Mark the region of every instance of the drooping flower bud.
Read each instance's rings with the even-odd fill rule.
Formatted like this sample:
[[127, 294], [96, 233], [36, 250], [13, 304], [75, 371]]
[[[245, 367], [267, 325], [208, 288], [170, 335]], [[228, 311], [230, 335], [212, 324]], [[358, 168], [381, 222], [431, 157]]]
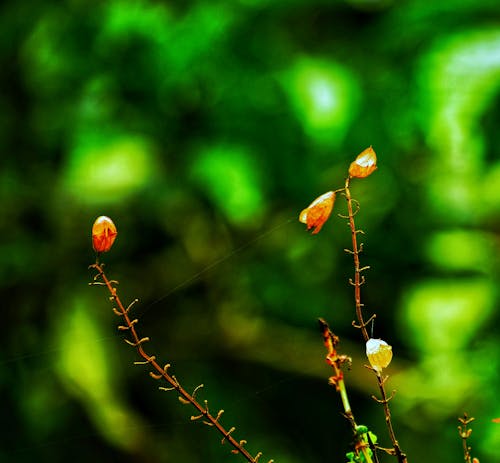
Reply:
[[384, 341], [380, 339], [376, 339], [370, 338], [366, 343], [366, 354], [371, 365], [374, 370], [379, 374], [381, 373], [382, 369], [387, 367], [390, 363], [392, 359], [392, 347]]
[[329, 217], [332, 211], [335, 200], [335, 192], [330, 191], [315, 199], [309, 206], [300, 213], [299, 217], [299, 221], [307, 225], [307, 230], [315, 227], [311, 234], [317, 234], [321, 229], [323, 225]]
[[92, 238], [93, 248], [96, 252], [100, 253], [109, 251], [113, 244], [115, 240], [117, 233], [117, 229], [113, 222], [109, 217], [105, 216], [99, 216], [95, 221], [92, 228]]
[[371, 146], [357, 156], [355, 160], [350, 164], [349, 171], [349, 177], [364, 178], [370, 175], [377, 168], [376, 163], [377, 161], [376, 154]]

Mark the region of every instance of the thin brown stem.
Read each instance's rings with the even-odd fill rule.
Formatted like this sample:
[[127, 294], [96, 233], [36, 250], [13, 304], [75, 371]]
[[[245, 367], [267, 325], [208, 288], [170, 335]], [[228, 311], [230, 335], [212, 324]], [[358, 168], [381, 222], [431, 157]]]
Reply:
[[391, 441], [393, 445], [394, 451], [400, 463], [406, 463], [407, 459], [406, 454], [402, 451], [396, 438], [392, 423], [389, 402], [393, 396], [387, 397], [385, 389], [385, 379], [383, 379], [377, 374], [377, 379], [379, 388], [382, 398], [381, 400], [376, 400], [383, 405], [385, 419]]
[[361, 275], [359, 254], [361, 249], [358, 247], [357, 238], [357, 234], [361, 231], [356, 229], [354, 220], [353, 203], [349, 188], [349, 182], [350, 178], [348, 177], [345, 182], [345, 194], [347, 202], [349, 226], [351, 231], [352, 247], [350, 251], [353, 257], [355, 273], [354, 274], [354, 280], [352, 284], [354, 287], [355, 307], [357, 319], [365, 342], [368, 341], [369, 337], [362, 311], [361, 294], [360, 286], [365, 282]]
[[[361, 287], [365, 282], [365, 278], [360, 273], [369, 267], [361, 267], [359, 255], [362, 249], [362, 244], [358, 245], [357, 235], [364, 231], [356, 229], [354, 217], [359, 209], [358, 203], [352, 199], [349, 187], [350, 177], [346, 178], [344, 190], [347, 202], [349, 226], [351, 231], [352, 250], [346, 250], [353, 256], [354, 266], [354, 280], [351, 279], [350, 282], [354, 288], [355, 309], [358, 324], [354, 325], [361, 330], [364, 341], [367, 342], [370, 338], [366, 327], [371, 319], [376, 315], [371, 316], [367, 323], [365, 322], [363, 314], [363, 305], [361, 301]], [[385, 380], [376, 372], [377, 380], [382, 399], [377, 401], [383, 405], [385, 419], [389, 434], [393, 447], [394, 454], [400, 463], [406, 463], [407, 459], [406, 454], [402, 451], [396, 438], [392, 423], [389, 402], [392, 397], [387, 397], [385, 389]], [[356, 202], [356, 210], [353, 209], [353, 202]]]
[[[129, 315], [129, 310], [136, 300], [126, 308], [121, 301], [116, 290], [116, 281], [108, 279], [103, 269], [103, 265], [97, 262], [89, 267], [98, 271], [94, 280], [95, 284], [99, 278], [103, 281], [97, 284], [104, 284], [111, 295], [111, 300], [113, 300], [117, 307], [113, 308], [114, 313], [123, 318], [124, 325], [118, 326], [120, 330], [129, 332], [131, 339], [126, 339], [127, 344], [133, 346], [139, 355], [144, 361], [134, 363], [138, 364], [151, 365], [154, 371], [150, 372], [151, 377], [158, 380], [163, 379], [168, 383], [169, 387], [159, 389], [166, 390], [175, 390], [179, 395], [179, 400], [183, 403], [192, 405], [197, 410], [197, 415], [190, 418], [194, 421], [200, 420], [205, 424], [212, 427], [215, 427], [222, 436], [222, 442], [228, 441], [233, 448], [232, 452], [236, 454], [241, 454], [249, 463], [257, 463], [261, 455], [260, 451], [254, 458], [244, 447], [246, 441], [242, 440], [238, 441], [232, 436], [235, 428], [226, 429], [220, 422], [220, 418], [224, 410], [220, 410], [215, 416], [209, 411], [207, 401], [202, 405], [195, 397], [196, 392], [203, 386], [199, 385], [191, 395], [180, 383], [175, 376], [168, 372], [170, 365], [163, 367], [157, 362], [156, 357], [147, 353], [142, 345], [150, 339], [146, 337], [140, 337], [136, 329], [137, 319], [131, 319]], [[272, 463], [273, 459], [268, 462]]]

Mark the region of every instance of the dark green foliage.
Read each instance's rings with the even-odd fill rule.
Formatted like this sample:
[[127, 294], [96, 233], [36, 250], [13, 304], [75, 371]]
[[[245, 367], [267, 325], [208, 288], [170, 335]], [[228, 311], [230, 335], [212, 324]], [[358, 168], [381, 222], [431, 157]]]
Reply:
[[116, 321], [100, 292], [86, 286], [92, 275], [85, 268], [94, 261], [89, 230], [97, 215], [109, 215], [118, 226], [118, 238], [105, 259], [124, 299], [140, 298], [134, 312], [157, 353], [175, 366], [175, 374], [187, 385], [205, 384], [204, 395], [254, 448], [278, 463], [341, 461], [352, 437], [327, 381], [328, 371], [315, 319], [326, 317], [342, 340], [342, 351], [353, 357], [353, 368], [346, 376], [355, 415], [377, 434], [380, 445], [387, 444], [383, 418], [375, 401], [359, 333], [350, 326], [354, 315], [349, 279], [353, 265], [341, 249], [349, 245], [348, 228], [333, 216], [316, 237], [308, 235], [296, 218], [312, 199], [342, 183], [348, 164], [369, 144], [377, 151], [379, 168], [371, 177], [352, 184], [352, 193], [362, 206], [356, 224], [366, 232], [363, 264], [371, 266], [363, 292], [365, 307], [377, 312], [376, 330], [395, 350], [387, 390], [398, 389], [392, 407], [394, 424], [409, 461], [457, 462], [462, 458], [455, 422], [465, 409], [476, 418], [473, 440], [474, 452], [482, 462], [498, 460], [499, 434], [491, 419], [499, 416], [500, 349], [498, 345], [498, 244], [500, 192], [498, 84], [500, 35], [493, 17], [499, 5], [494, 0], [392, 1], [261, 0], [207, 1], [115, 1], [7, 2], [0, 9], [0, 143], [0, 259], [3, 333], [0, 344], [0, 384], [2, 399], [0, 462], [218, 462], [238, 460], [206, 427], [189, 422], [189, 412], [147, 378], [115, 330]]

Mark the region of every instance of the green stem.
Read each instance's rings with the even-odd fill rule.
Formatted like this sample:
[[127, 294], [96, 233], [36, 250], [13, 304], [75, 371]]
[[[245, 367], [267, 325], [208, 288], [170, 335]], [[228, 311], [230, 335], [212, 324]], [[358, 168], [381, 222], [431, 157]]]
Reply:
[[356, 444], [355, 447], [356, 452], [361, 451], [365, 459], [365, 463], [373, 463], [372, 457], [365, 442], [363, 440], [362, 436], [358, 435], [358, 426], [356, 422], [350, 405], [344, 380], [344, 376], [341, 367], [342, 361], [336, 350], [336, 346], [339, 341], [339, 339], [330, 329], [326, 321], [320, 318], [319, 322], [325, 346], [327, 349], [326, 361], [334, 369], [334, 376], [330, 377], [330, 383], [335, 386], [341, 398], [345, 416], [349, 422], [354, 435]]
[[338, 387], [339, 395], [340, 395], [344, 410], [346, 414], [352, 414], [352, 413], [345, 385], [345, 382], [341, 379], [338, 383]]

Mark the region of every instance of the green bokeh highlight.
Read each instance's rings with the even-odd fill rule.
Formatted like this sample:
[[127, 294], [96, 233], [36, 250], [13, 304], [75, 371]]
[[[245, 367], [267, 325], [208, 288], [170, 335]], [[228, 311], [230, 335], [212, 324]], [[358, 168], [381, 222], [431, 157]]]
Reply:
[[316, 142], [334, 147], [341, 143], [349, 125], [358, 110], [359, 102], [359, 89], [354, 75], [339, 64], [331, 61], [307, 58], [301, 58], [283, 75], [282, 82], [290, 98], [291, 104], [307, 135]]
[[411, 331], [411, 341], [416, 349], [425, 354], [442, 353], [448, 351], [458, 351], [465, 348], [482, 325], [488, 320], [492, 313], [495, 305], [496, 287], [493, 281], [481, 278], [465, 278], [454, 280], [427, 280], [408, 291], [404, 304], [405, 319], [409, 325], [405, 329]]
[[218, 209], [222, 210], [228, 219], [235, 224], [252, 224], [257, 225], [261, 222], [264, 211], [264, 198], [262, 188], [261, 172], [252, 155], [243, 148], [234, 146], [218, 146], [208, 149], [203, 149], [197, 156], [192, 167], [192, 173], [194, 181], [199, 184], [213, 201]]
[[63, 182], [65, 190], [81, 203], [100, 204], [109, 204], [120, 201], [133, 194], [151, 182], [155, 176], [154, 157], [150, 144], [146, 140], [136, 137], [126, 136], [108, 140], [99, 139], [84, 142], [73, 151], [70, 155]]
[[437, 267], [445, 271], [467, 272], [468, 271], [488, 274], [495, 267], [491, 257], [495, 252], [495, 239], [494, 235], [478, 231], [461, 229], [451, 229], [445, 231], [437, 232], [428, 238], [426, 252], [428, 261], [433, 263]]

